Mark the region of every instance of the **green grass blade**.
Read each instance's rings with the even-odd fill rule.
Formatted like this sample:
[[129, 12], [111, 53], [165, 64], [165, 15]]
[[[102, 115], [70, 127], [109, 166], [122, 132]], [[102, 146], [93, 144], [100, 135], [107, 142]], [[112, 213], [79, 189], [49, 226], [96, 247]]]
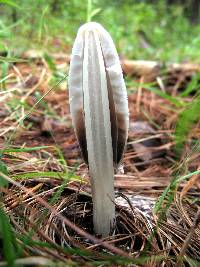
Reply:
[[54, 72], [57, 70], [56, 65], [54, 62], [53, 58], [47, 53], [44, 53], [44, 58], [47, 63], [50, 70]]
[[175, 132], [175, 136], [176, 146], [175, 148], [177, 153], [179, 154], [182, 150], [184, 144], [187, 139], [187, 137], [189, 133], [192, 129], [194, 125], [200, 118], [200, 93], [192, 102], [188, 104], [186, 108], [179, 114], [179, 116], [176, 127]]
[[12, 179], [24, 179], [39, 178], [43, 177], [44, 178], [54, 178], [58, 179], [75, 180], [80, 181], [81, 179], [81, 177], [75, 175], [71, 176], [71, 175], [65, 172], [56, 172], [48, 171], [46, 172], [31, 172], [23, 173], [15, 175], [12, 175]]
[[171, 187], [171, 182], [165, 189], [162, 194], [159, 198], [157, 202], [155, 204], [153, 209], [154, 213], [157, 213], [160, 209], [162, 205], [162, 204], [166, 197], [168, 192], [169, 192]]
[[55, 148], [57, 152], [59, 158], [59, 162], [61, 163], [64, 168], [66, 173], [68, 172], [67, 164], [64, 156], [61, 150], [58, 146], [55, 146]]
[[165, 99], [169, 101], [173, 104], [178, 107], [183, 107], [185, 105], [183, 101], [177, 99], [177, 98], [170, 95], [164, 92], [159, 89], [152, 87], [144, 86], [144, 89], [146, 89], [156, 94]]
[[[0, 80], [0, 84], [4, 82], [10, 77], [13, 75], [11, 74], [10, 74], [6, 76], [1, 79]], [[6, 93], [7, 93], [7, 90], [3, 92], [0, 92], [1, 94]], [[17, 89], [13, 89], [11, 90], [15, 90]]]
[[88, 0], [87, 3], [87, 22], [90, 22], [91, 20], [92, 5], [92, 0]]
[[161, 208], [163, 202], [166, 198], [168, 193], [174, 188], [176, 187], [176, 185], [182, 181], [187, 179], [193, 176], [193, 175], [197, 175], [200, 174], [200, 170], [196, 170], [198, 171], [195, 171], [183, 176], [179, 176], [175, 177], [165, 189], [162, 194], [159, 198], [157, 202], [155, 204], [154, 208], [154, 212], [157, 213]]
[[155, 87], [152, 87], [156, 84], [155, 82], [149, 83], [141, 83], [130, 81], [129, 80], [125, 82], [128, 87], [130, 86], [139, 87], [137, 86], [142, 86], [142, 88], [143, 88], [150, 91], [167, 100], [173, 104], [178, 107], [182, 107], [185, 106], [185, 103], [181, 100], [166, 93]]
[[10, 63], [19, 62], [28, 62], [28, 60], [16, 58], [14, 57], [6, 57], [0, 56], [0, 62], [6, 62]]
[[8, 153], [23, 152], [28, 152], [35, 151], [48, 148], [52, 147], [50, 146], [39, 146], [37, 147], [32, 147], [16, 148], [10, 148], [3, 150], [3, 153]]
[[190, 81], [185, 89], [181, 94], [181, 97], [186, 97], [191, 93], [196, 91], [197, 92], [200, 88], [200, 72], [198, 73], [197, 74], [193, 76], [192, 80]]
[[[6, 175], [8, 175], [8, 172], [6, 164], [2, 161], [0, 159], [0, 172]], [[8, 186], [8, 182], [0, 175], [0, 188], [3, 187], [7, 187]], [[1, 195], [1, 191], [0, 193]]]
[[12, 232], [11, 226], [9, 221], [2, 208], [0, 208], [0, 238], [2, 238], [3, 244], [3, 253], [4, 257], [7, 262], [8, 266], [10, 266], [14, 267], [15, 265], [14, 263], [18, 256], [17, 254], [16, 247], [15, 249], [16, 243], [15, 238]]
[[183, 176], [181, 176], [177, 178], [177, 182], [180, 182], [185, 180], [193, 176], [193, 175], [197, 175], [200, 174], [200, 170], [196, 170], [198, 171], [195, 171]]
[[42, 38], [43, 31], [44, 25], [44, 19], [46, 14], [48, 13], [49, 7], [47, 4], [43, 9], [42, 12], [41, 17], [39, 23], [38, 35], [38, 39], [39, 43], [41, 42]]
[[98, 13], [101, 13], [99, 12], [103, 9], [99, 8], [97, 8], [93, 10], [92, 11], [90, 15], [90, 19], [92, 20]]
[[13, 1], [9, 0], [0, 0], [0, 4], [7, 4], [7, 5], [20, 9], [22, 8]]

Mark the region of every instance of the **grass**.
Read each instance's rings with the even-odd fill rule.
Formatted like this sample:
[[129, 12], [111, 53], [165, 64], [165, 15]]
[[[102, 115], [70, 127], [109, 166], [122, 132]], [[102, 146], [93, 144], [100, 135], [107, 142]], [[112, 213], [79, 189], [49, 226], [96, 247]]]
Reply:
[[7, 262], [8, 266], [15, 266], [15, 260], [20, 257], [19, 253], [17, 253], [18, 244], [17, 244], [15, 235], [13, 233], [12, 227], [7, 217], [2, 208], [0, 208], [0, 235], [3, 240], [3, 254]]
[[[198, 95], [180, 112], [178, 120], [176, 127], [175, 136], [176, 143], [176, 147], [177, 153], [180, 153], [183, 147], [184, 143], [188, 140], [188, 136], [191, 130], [199, 120], [200, 116], [200, 94], [196, 94]], [[198, 142], [198, 140], [195, 141]]]
[[[1, 42], [2, 52], [9, 47], [9, 51], [13, 54], [19, 54], [25, 50], [32, 48], [38, 48], [47, 51], [53, 51], [68, 50], [72, 44], [78, 27], [87, 20], [95, 20], [103, 24], [110, 32], [122, 56], [135, 59], [143, 59], [165, 61], [180, 62], [190, 60], [198, 61], [200, 50], [198, 33], [200, 28], [198, 24], [191, 27], [190, 23], [183, 13], [183, 6], [167, 6], [164, 1], [159, 1], [156, 6], [146, 3], [138, 2], [131, 5], [126, 3], [103, 1], [92, 3], [94, 1], [82, 2], [75, 0], [68, 2], [58, 2], [56, 11], [53, 10], [54, 6], [54, 2], [35, 2], [30, 5], [29, 1], [21, 1], [17, 0], [12, 4], [16, 5], [2, 4], [1, 29], [2, 35]], [[13, 19], [17, 20], [12, 23]], [[32, 40], [31, 44], [28, 39]]]

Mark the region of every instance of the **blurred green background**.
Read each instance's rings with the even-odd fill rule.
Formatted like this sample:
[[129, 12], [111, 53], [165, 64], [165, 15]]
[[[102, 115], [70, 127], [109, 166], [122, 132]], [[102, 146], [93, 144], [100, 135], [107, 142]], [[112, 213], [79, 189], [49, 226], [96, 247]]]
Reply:
[[147, 0], [102, 0], [98, 1], [68, 0], [0, 0], [0, 51], [1, 55], [18, 56], [24, 51], [34, 48], [50, 52], [70, 52], [78, 27], [82, 24], [86, 22], [89, 16], [94, 21], [100, 22], [111, 34], [122, 57], [133, 59], [141, 59], [167, 61], [171, 62], [200, 61], [200, 33], [199, 14], [200, 0]]

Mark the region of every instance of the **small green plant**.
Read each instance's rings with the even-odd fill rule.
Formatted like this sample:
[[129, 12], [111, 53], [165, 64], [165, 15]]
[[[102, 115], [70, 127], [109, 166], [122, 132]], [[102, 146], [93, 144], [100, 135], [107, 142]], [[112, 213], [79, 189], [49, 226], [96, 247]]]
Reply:
[[0, 205], [0, 239], [4, 240], [3, 241], [3, 255], [5, 258], [8, 264], [8, 266], [15, 266], [14, 261], [18, 258], [18, 254], [16, 250], [17, 245], [16, 244], [16, 240], [14, 235], [12, 231], [12, 228], [8, 219], [4, 211]]
[[8, 182], [4, 179], [3, 175], [7, 175], [8, 173], [7, 167], [5, 163], [4, 162], [0, 160], [0, 243], [2, 239], [2, 251], [3, 255], [7, 262], [8, 266], [15, 266], [14, 261], [19, 257], [20, 253], [18, 245], [16, 241], [16, 238], [12, 230], [12, 227], [7, 216], [4, 211], [2, 201], [2, 188], [6, 188], [8, 186]]
[[93, 9], [93, 2], [92, 0], [88, 0], [87, 3], [87, 22], [91, 22], [94, 16], [98, 14], [101, 10], [101, 8], [97, 8]]
[[43, 9], [42, 12], [39, 23], [38, 36], [38, 42], [41, 43], [43, 35], [43, 32], [45, 28], [45, 15], [48, 13], [49, 7], [47, 4]]
[[[8, 175], [8, 170], [6, 164], [0, 159], [0, 171], [2, 173]], [[4, 180], [2, 176], [0, 176], [0, 190], [2, 186], [3, 187], [7, 187], [8, 185], [7, 181], [5, 179]], [[1, 158], [2, 155], [0, 154], [0, 158]], [[0, 193], [1, 195], [1, 191]], [[1, 150], [0, 152], [1, 153]]]
[[191, 81], [188, 84], [185, 89], [181, 94], [182, 97], [186, 97], [190, 94], [193, 93], [198, 92], [199, 89], [200, 91], [200, 72], [197, 73], [193, 76]]
[[176, 150], [179, 155], [181, 153], [184, 144], [187, 139], [188, 135], [192, 129], [196, 122], [197, 123], [199, 121], [200, 115], [200, 94], [198, 94], [193, 100], [193, 101], [188, 104], [179, 114], [179, 116], [176, 127], [175, 132]]

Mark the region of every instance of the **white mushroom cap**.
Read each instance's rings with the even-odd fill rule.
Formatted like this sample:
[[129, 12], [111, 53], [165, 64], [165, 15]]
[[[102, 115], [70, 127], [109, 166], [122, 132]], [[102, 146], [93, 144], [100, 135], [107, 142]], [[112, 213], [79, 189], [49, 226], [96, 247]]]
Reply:
[[106, 74], [110, 109], [111, 127], [112, 135], [113, 161], [116, 167], [118, 165], [122, 157], [127, 139], [129, 119], [127, 94], [119, 58], [115, 46], [111, 37], [107, 31], [98, 23], [94, 22], [89, 22], [79, 28], [72, 50], [72, 57], [70, 65], [69, 78], [69, 84], [70, 106], [74, 128], [77, 136], [84, 160], [88, 163], [87, 150], [84, 121], [83, 96], [83, 66], [85, 38], [85, 32], [96, 32], [98, 36], [102, 52]]

